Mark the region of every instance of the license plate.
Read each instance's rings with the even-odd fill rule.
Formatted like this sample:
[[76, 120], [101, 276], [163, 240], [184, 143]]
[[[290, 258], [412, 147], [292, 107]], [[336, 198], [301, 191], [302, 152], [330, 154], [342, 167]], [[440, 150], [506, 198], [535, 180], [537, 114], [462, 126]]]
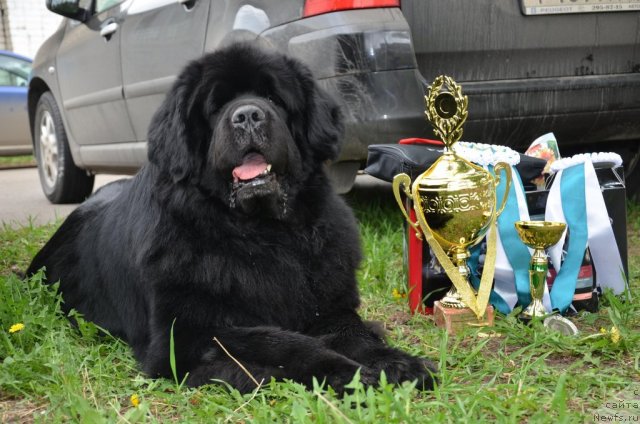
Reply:
[[525, 15], [569, 14], [576, 13], [601, 12], [611, 12], [640, 11], [640, 1], [636, 0], [520, 0], [522, 10]]

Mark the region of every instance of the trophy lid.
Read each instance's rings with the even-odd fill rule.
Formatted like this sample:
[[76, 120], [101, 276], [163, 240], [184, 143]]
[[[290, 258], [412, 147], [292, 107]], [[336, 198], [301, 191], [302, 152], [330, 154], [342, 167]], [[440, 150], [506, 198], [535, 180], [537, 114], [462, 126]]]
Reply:
[[462, 95], [462, 87], [455, 82], [451, 77], [442, 75], [437, 77], [429, 88], [425, 98], [426, 108], [424, 113], [432, 125], [436, 134], [441, 138], [445, 145], [444, 154], [436, 160], [433, 165], [416, 181], [422, 189], [448, 187], [452, 189], [463, 189], [489, 184], [490, 180], [487, 171], [456, 154], [452, 147], [461, 138], [463, 131], [463, 125], [468, 115], [468, 97]]
[[[426, 107], [425, 114], [429, 122], [433, 125], [435, 133], [441, 138], [445, 145], [445, 153], [453, 154], [452, 147], [461, 137], [463, 132], [462, 127], [468, 116], [468, 97], [462, 95], [462, 87], [458, 84], [449, 76], [442, 75], [437, 77], [429, 88], [425, 98]], [[446, 87], [446, 91], [442, 90]]]
[[444, 154], [436, 160], [432, 166], [416, 180], [420, 187], [424, 189], [431, 188], [441, 188], [446, 187], [451, 190], [455, 189], [476, 188], [490, 184], [491, 182], [489, 175], [484, 169], [472, 163], [451, 151]]

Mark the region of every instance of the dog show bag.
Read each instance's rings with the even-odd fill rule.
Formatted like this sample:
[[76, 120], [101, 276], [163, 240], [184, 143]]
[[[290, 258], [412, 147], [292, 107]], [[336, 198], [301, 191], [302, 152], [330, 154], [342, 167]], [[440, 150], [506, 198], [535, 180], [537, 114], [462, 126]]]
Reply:
[[[442, 155], [443, 149], [440, 142], [430, 140], [418, 139], [422, 141], [412, 144], [376, 144], [368, 146], [368, 154], [367, 165], [364, 172], [383, 181], [392, 182], [396, 174], [405, 173], [409, 175], [412, 181], [432, 165], [438, 157]], [[535, 189], [535, 185], [529, 181], [541, 175], [546, 164], [545, 160], [520, 154], [520, 163], [515, 166], [522, 180], [525, 190]]]

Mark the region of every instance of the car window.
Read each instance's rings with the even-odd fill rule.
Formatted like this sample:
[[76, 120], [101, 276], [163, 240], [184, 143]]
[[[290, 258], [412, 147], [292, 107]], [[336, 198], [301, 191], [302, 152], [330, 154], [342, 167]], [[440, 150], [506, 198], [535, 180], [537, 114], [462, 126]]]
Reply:
[[125, 0], [96, 0], [95, 7], [95, 13], [100, 13], [117, 5], [121, 3]]
[[26, 86], [28, 82], [31, 70], [31, 63], [20, 59], [8, 56], [0, 55], [0, 86]]

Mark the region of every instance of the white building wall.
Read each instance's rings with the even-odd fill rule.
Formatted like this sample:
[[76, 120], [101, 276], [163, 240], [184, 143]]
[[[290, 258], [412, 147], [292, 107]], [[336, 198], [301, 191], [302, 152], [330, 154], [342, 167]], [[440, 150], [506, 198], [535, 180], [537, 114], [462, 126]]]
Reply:
[[45, 0], [3, 0], [8, 7], [8, 15], [9, 31], [11, 35], [11, 40], [12, 50], [17, 53], [22, 54], [29, 57], [33, 57], [42, 43], [52, 34], [59, 25], [62, 18], [46, 9]]
[[8, 24], [8, 11], [5, 0], [0, 0], [0, 49], [5, 50], [10, 50], [12, 49], [10, 36]]

